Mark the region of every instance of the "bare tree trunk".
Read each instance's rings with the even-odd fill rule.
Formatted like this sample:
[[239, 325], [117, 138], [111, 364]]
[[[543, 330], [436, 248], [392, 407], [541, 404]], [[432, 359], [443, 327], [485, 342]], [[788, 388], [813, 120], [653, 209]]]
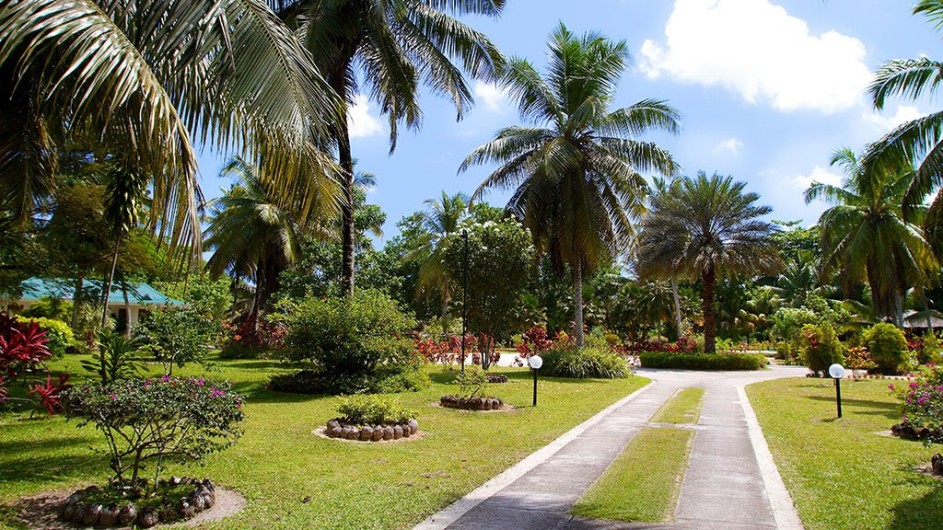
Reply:
[[672, 277], [671, 283], [674, 306], [675, 310], [676, 332], [679, 338], [681, 336], [682, 330], [682, 316], [678, 288], [676, 279]]
[[101, 324], [103, 328], [107, 325], [108, 315], [108, 304], [110, 297], [111, 286], [113, 282], [118, 258], [120, 242], [120, 237], [117, 237], [115, 243], [112, 265], [110, 271], [110, 273], [103, 286], [102, 301], [103, 305], [102, 310], [102, 322]]
[[78, 324], [78, 319], [80, 311], [81, 298], [84, 285], [84, 275], [80, 273], [77, 278], [73, 296], [73, 306], [71, 324], [73, 330], [77, 328]]
[[576, 347], [582, 347], [584, 344], [583, 319], [582, 275], [581, 264], [578, 260], [577, 263], [571, 267], [572, 273], [573, 288], [574, 320], [574, 337]]
[[704, 332], [704, 347], [705, 353], [716, 353], [716, 329], [715, 296], [716, 274], [713, 268], [709, 268], [708, 270], [702, 273], [701, 277], [703, 285], [703, 302]]
[[[342, 217], [342, 253], [343, 257], [341, 291], [348, 296], [353, 296], [355, 282], [354, 273], [355, 268], [354, 241], [355, 236], [354, 213], [354, 186], [353, 163], [348, 127], [345, 115], [338, 127], [338, 162], [343, 173], [341, 177], [342, 190], [344, 199], [341, 209]], [[341, 75], [335, 75], [331, 81], [331, 85], [338, 97], [345, 98], [348, 89], [346, 75], [346, 68], [344, 68]]]

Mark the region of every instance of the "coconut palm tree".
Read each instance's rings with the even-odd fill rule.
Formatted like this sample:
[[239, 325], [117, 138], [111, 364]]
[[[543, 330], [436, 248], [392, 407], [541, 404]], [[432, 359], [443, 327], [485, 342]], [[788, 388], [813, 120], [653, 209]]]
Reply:
[[445, 326], [448, 315], [448, 307], [457, 280], [449, 275], [442, 256], [442, 244], [447, 237], [458, 232], [468, 213], [468, 197], [462, 193], [450, 195], [443, 191], [439, 199], [428, 199], [423, 203], [428, 207], [419, 213], [419, 221], [424, 232], [416, 247], [410, 250], [404, 257], [405, 262], [421, 258], [417, 288], [423, 293], [439, 292], [441, 307], [440, 315]]
[[236, 278], [249, 278], [255, 285], [255, 294], [250, 316], [256, 317], [266, 304], [271, 294], [278, 289], [278, 275], [297, 259], [300, 254], [301, 234], [315, 223], [311, 220], [300, 218], [294, 213], [278, 206], [272, 198], [272, 193], [261, 176], [259, 169], [236, 157], [221, 171], [221, 176], [230, 176], [238, 178], [240, 184], [235, 185], [222, 196], [209, 204], [210, 218], [208, 227], [204, 233], [205, 245], [214, 252], [205, 265], [208, 271], [215, 279], [226, 272]]
[[669, 153], [654, 144], [635, 140], [640, 135], [655, 128], [675, 133], [678, 129], [678, 113], [664, 102], [647, 99], [628, 107], [611, 110], [617, 83], [626, 68], [629, 55], [625, 41], [614, 42], [594, 32], [577, 37], [561, 24], [552, 33], [549, 44], [549, 66], [542, 76], [530, 62], [521, 58], [510, 59], [500, 81], [517, 103], [521, 118], [534, 126], [513, 126], [500, 130], [492, 141], [475, 149], [462, 164], [460, 172], [476, 164], [501, 164], [477, 189], [472, 198], [477, 200], [489, 188], [515, 188], [506, 208], [530, 230], [538, 253], [548, 256], [558, 274], [568, 265], [573, 286], [575, 342], [583, 345], [582, 277], [626, 250], [633, 234], [633, 218], [642, 211], [647, 186], [639, 172], [652, 170], [671, 175], [677, 167]]
[[[806, 203], [821, 199], [836, 205], [824, 212], [820, 218], [822, 253], [820, 271], [822, 279], [840, 271], [839, 278], [846, 291], [866, 280], [870, 287], [874, 314], [902, 325], [904, 300], [908, 288], [926, 285], [926, 272], [935, 264], [930, 247], [918, 225], [905, 220], [901, 205], [914, 179], [912, 172], [884, 171], [878, 167], [862, 165], [853, 150], [845, 148], [835, 152], [831, 162], [844, 170], [846, 176], [841, 187], [814, 182], [805, 193]], [[911, 207], [914, 221], [919, 222], [926, 208], [918, 205]]]
[[[418, 130], [422, 116], [418, 98], [421, 83], [453, 100], [460, 119], [473, 100], [460, 68], [451, 61], [456, 60], [475, 77], [490, 78], [502, 60], [497, 48], [483, 35], [453, 17], [466, 14], [499, 15], [505, 0], [463, 0], [444, 2], [437, 0], [268, 0], [277, 6], [282, 17], [296, 28], [337, 96], [351, 105], [359, 94], [367, 94], [379, 103], [380, 111], [389, 117], [391, 150], [395, 149], [399, 123]], [[342, 208], [343, 224], [343, 291], [349, 294], [354, 290], [354, 247], [355, 243], [353, 165], [348, 124], [342, 119], [335, 131], [346, 200]]]
[[176, 242], [189, 242], [199, 248], [197, 156], [191, 143], [194, 138], [220, 150], [238, 150], [264, 166], [264, 177], [283, 206], [310, 208], [326, 204], [336, 207], [336, 182], [324, 174], [334, 166], [311, 139], [313, 133], [322, 145], [327, 142], [330, 127], [340, 119], [340, 105], [296, 37], [262, 0], [32, 0], [0, 2], [0, 207], [14, 212], [23, 224], [51, 195], [59, 152], [77, 137], [95, 138], [103, 152], [133, 173], [148, 176], [153, 197], [151, 224]]
[[717, 314], [715, 304], [715, 292], [718, 280], [725, 276], [741, 274], [755, 275], [775, 272], [781, 265], [781, 258], [770, 237], [774, 230], [773, 225], [760, 219], [771, 212], [771, 207], [754, 205], [760, 196], [754, 193], [744, 193], [745, 183], [715, 174], [709, 177], [702, 170], [695, 178], [683, 177], [665, 193], [653, 195], [649, 213], [643, 218], [639, 241], [637, 270], [641, 277], [653, 279], [683, 277], [700, 280], [703, 288], [702, 306], [704, 322], [705, 351], [714, 353], [716, 346]]
[[[943, 111], [939, 111], [900, 125], [867, 148], [861, 162], [866, 172], [910, 173], [907, 190], [902, 194], [904, 222], [910, 222], [921, 216], [925, 234], [938, 259], [943, 257], [943, 166]], [[943, 62], [926, 57], [914, 59], [891, 60], [879, 68], [869, 89], [875, 109], [883, 109], [889, 97], [901, 96], [916, 100], [927, 94], [934, 94], [943, 80]], [[943, 0], [919, 0], [913, 9], [914, 14], [923, 14], [938, 29], [943, 28]], [[928, 210], [920, 208], [934, 191], [936, 193]]]

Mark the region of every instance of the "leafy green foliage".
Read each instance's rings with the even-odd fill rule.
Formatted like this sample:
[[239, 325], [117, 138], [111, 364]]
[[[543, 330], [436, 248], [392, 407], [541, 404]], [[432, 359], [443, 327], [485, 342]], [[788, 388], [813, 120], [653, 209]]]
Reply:
[[79, 425], [94, 424], [107, 440], [110, 453], [110, 465], [116, 482], [137, 485], [142, 467], [149, 461], [156, 461], [153, 473], [155, 487], [165, 463], [170, 460], [184, 463], [197, 461], [207, 455], [232, 446], [241, 434], [237, 424], [243, 420], [242, 403], [244, 399], [233, 391], [229, 383], [217, 383], [199, 378], [174, 378], [166, 376], [156, 379], [126, 379], [104, 384], [76, 386], [62, 395], [63, 404], [68, 417], [81, 419]]
[[98, 350], [93, 355], [93, 359], [83, 359], [81, 364], [85, 370], [96, 375], [102, 384], [107, 384], [119, 380], [132, 378], [142, 371], [140, 353], [145, 343], [138, 337], [127, 337], [120, 333], [106, 329], [98, 332]]
[[338, 409], [345, 423], [353, 425], [369, 425], [402, 424], [416, 417], [416, 412], [403, 406], [392, 398], [381, 396], [354, 396], [343, 400]]
[[477, 366], [466, 366], [465, 369], [456, 376], [454, 383], [458, 384], [460, 388], [460, 396], [466, 399], [471, 399], [483, 397], [484, 388], [488, 383], [488, 378], [486, 373]]
[[624, 378], [628, 376], [630, 372], [627, 362], [624, 358], [604, 348], [589, 347], [579, 348], [564, 348], [550, 349], [540, 354], [544, 362], [540, 372], [548, 376], [576, 378], [602, 378], [607, 379]]
[[862, 338], [864, 345], [868, 347], [873, 361], [876, 365], [879, 372], [885, 374], [896, 374], [905, 369], [909, 354], [907, 341], [902, 331], [894, 325], [889, 323], [878, 323], [865, 331]]
[[767, 359], [761, 354], [696, 354], [665, 352], [642, 352], [639, 356], [642, 366], [648, 368], [668, 368], [698, 370], [735, 371], [762, 370], [767, 366]]
[[148, 343], [147, 347], [157, 361], [163, 365], [165, 374], [172, 375], [174, 366], [181, 367], [188, 363], [204, 363], [208, 352], [208, 347], [219, 331], [218, 324], [197, 313], [194, 309], [169, 306], [150, 313], [138, 329], [138, 331]]
[[844, 359], [844, 348], [837, 337], [833, 326], [827, 323], [817, 325], [807, 324], [801, 329], [798, 341], [799, 349], [799, 354], [810, 370], [824, 376], [832, 363], [842, 363]]

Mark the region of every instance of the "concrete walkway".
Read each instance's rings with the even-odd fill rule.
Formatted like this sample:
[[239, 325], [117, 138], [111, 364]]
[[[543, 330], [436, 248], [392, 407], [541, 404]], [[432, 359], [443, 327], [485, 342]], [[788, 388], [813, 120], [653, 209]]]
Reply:
[[[802, 527], [788, 493], [782, 483], [743, 390], [744, 386], [754, 382], [785, 377], [801, 377], [806, 373], [804, 368], [774, 367], [765, 372], [710, 372], [643, 370], [639, 374], [654, 380], [650, 384], [612, 406], [487, 483], [464, 498], [418, 525], [416, 530], [553, 529], [681, 528], [688, 529], [793, 529]], [[696, 434], [673, 523], [665, 524], [633, 524], [581, 519], [567, 513], [571, 507], [619, 454], [658, 409], [681, 388], [701, 387], [706, 389], [700, 420], [695, 427]]]

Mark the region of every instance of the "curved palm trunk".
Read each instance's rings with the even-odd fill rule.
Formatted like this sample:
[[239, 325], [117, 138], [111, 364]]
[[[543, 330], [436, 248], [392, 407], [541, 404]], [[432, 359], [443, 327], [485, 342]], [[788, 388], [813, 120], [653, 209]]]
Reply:
[[[338, 161], [343, 173], [341, 182], [344, 199], [342, 206], [342, 272], [341, 291], [348, 296], [352, 296], [354, 291], [354, 270], [355, 266], [354, 243], [355, 232], [354, 219], [354, 185], [353, 162], [348, 125], [345, 118], [338, 125]], [[348, 87], [343, 68], [340, 75], [332, 76], [330, 85], [338, 96], [345, 98]]]
[[675, 278], [671, 278], [671, 283], [674, 307], [675, 311], [676, 333], [679, 338], [682, 332], [682, 316], [677, 282]]
[[573, 293], [574, 311], [574, 338], [576, 347], [582, 347], [584, 344], [583, 319], [582, 275], [581, 263], [577, 262], [572, 268]]
[[716, 327], [715, 298], [716, 276], [715, 270], [712, 267], [700, 274], [703, 286], [703, 304], [702, 308], [704, 319], [704, 347], [705, 353], [716, 353]]

